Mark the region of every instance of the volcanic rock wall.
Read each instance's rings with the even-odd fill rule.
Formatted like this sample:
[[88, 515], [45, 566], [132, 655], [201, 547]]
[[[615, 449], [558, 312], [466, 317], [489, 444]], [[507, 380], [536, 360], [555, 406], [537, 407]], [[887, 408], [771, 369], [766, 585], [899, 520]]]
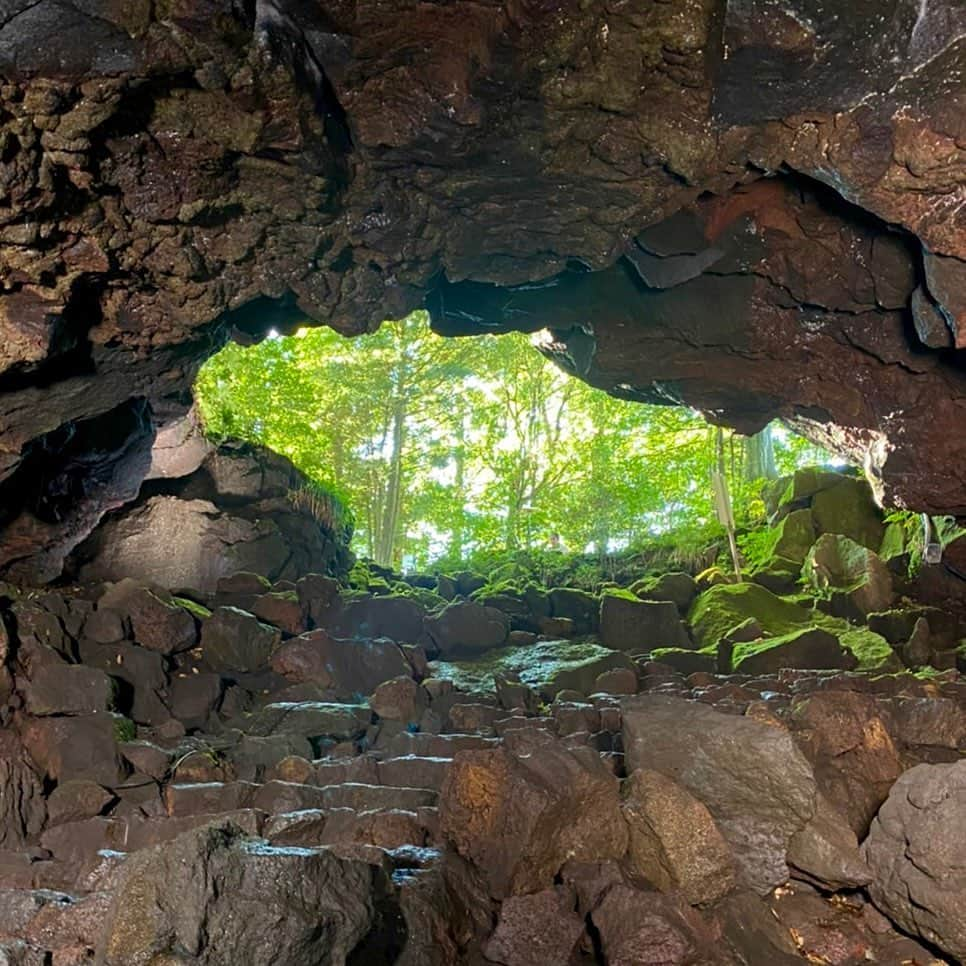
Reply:
[[46, 578], [105, 512], [137, 494], [154, 432], [185, 411], [196, 367], [228, 337], [251, 338], [310, 319], [356, 334], [429, 301], [437, 327], [450, 333], [552, 326], [552, 350], [592, 384], [635, 398], [687, 403], [748, 431], [777, 414], [866, 466], [888, 500], [934, 511], [964, 511], [963, 372], [958, 350], [966, 341], [965, 15], [955, 0], [863, 2], [840, 7], [809, 0], [688, 0], [458, 2], [263, 0], [170, 0], [119, 4], [103, 0], [14, 0], [0, 19], [0, 497], [5, 553], [26, 577]]

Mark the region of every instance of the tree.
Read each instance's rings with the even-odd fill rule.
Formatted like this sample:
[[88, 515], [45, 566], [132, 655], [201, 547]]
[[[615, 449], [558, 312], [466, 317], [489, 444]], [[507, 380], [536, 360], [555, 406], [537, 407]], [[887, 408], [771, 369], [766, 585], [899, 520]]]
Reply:
[[[384, 565], [418, 568], [443, 555], [454, 564], [476, 551], [526, 549], [559, 541], [570, 550], [594, 549], [600, 554], [686, 526], [714, 526], [709, 471], [716, 458], [712, 434], [701, 416], [684, 408], [647, 406], [616, 399], [568, 376], [537, 352], [526, 335], [516, 334], [447, 340], [431, 333], [425, 313], [416, 313], [404, 320], [385, 324], [375, 333], [348, 341], [329, 329], [305, 329], [288, 338], [273, 337], [250, 349], [231, 344], [204, 366], [195, 388], [206, 429], [214, 436], [232, 435], [264, 444], [288, 457], [314, 481], [336, 490], [355, 512], [357, 549]], [[786, 472], [804, 445], [777, 427], [772, 433], [775, 459]], [[733, 458], [740, 439], [728, 433], [733, 494], [742, 496], [742, 460]]]

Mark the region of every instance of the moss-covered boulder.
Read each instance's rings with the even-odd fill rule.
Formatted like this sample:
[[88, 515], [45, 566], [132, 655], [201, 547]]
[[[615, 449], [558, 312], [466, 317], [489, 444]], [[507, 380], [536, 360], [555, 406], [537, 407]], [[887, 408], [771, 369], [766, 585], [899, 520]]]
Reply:
[[678, 608], [672, 601], [642, 600], [625, 591], [608, 591], [601, 597], [599, 641], [606, 647], [624, 651], [648, 651], [656, 647], [691, 647], [691, 642], [686, 628], [680, 619]]
[[634, 669], [634, 662], [624, 653], [607, 649], [595, 643], [583, 641], [543, 641], [528, 646], [504, 648], [492, 651], [473, 660], [461, 661], [439, 661], [432, 664], [434, 677], [450, 680], [462, 691], [493, 691], [494, 675], [501, 675], [518, 679], [550, 700], [561, 690], [574, 690], [586, 695], [593, 692], [597, 677], [604, 672], [620, 668]]
[[893, 597], [892, 577], [886, 565], [877, 554], [866, 546], [844, 535], [825, 532], [816, 542], [808, 554], [803, 567], [803, 576], [815, 592], [839, 605], [833, 612], [842, 617], [864, 617], [871, 613], [888, 609]]
[[694, 577], [684, 572], [674, 572], [655, 576], [646, 577], [634, 583], [629, 590], [643, 600], [673, 602], [681, 613], [686, 613], [697, 594], [697, 585]]
[[802, 562], [779, 556], [773, 556], [762, 565], [756, 568], [751, 575], [751, 579], [773, 593], [780, 595], [791, 593], [797, 589], [800, 578]]
[[845, 648], [834, 634], [817, 627], [809, 627], [776, 637], [735, 645], [732, 652], [731, 661], [733, 671], [746, 674], [773, 674], [784, 668], [811, 669], [851, 669], [857, 667], [857, 659]]
[[873, 551], [878, 551], [882, 544], [885, 530], [881, 512], [875, 503], [871, 489], [863, 479], [845, 478], [834, 486], [816, 493], [812, 500], [811, 511], [817, 532], [824, 534], [841, 534]]
[[771, 551], [771, 556], [775, 556], [802, 563], [815, 540], [815, 530], [811, 511], [807, 509], [799, 509], [791, 512], [773, 527], [774, 541]]
[[800, 606], [782, 599], [758, 584], [745, 582], [737, 584], [723, 584], [712, 587], [698, 598], [688, 614], [695, 642], [701, 647], [713, 646], [726, 637], [730, 631], [751, 618], [756, 619], [765, 635], [778, 636], [798, 629], [814, 621], [811, 612]]
[[808, 505], [816, 494], [833, 487], [849, 478], [840, 473], [820, 467], [799, 468], [792, 476], [783, 478], [766, 490], [763, 494], [768, 512], [780, 518], [794, 510]]
[[749, 635], [736, 633], [739, 627], [754, 618], [763, 639], [778, 638], [817, 626], [833, 635], [855, 658], [860, 670], [900, 670], [901, 665], [888, 642], [878, 634], [865, 627], [857, 627], [842, 619], [809, 609], [798, 602], [776, 596], [763, 587], [753, 583], [715, 586], [700, 596], [692, 607], [689, 617], [695, 642], [701, 649], [709, 650], [722, 641], [736, 641]]

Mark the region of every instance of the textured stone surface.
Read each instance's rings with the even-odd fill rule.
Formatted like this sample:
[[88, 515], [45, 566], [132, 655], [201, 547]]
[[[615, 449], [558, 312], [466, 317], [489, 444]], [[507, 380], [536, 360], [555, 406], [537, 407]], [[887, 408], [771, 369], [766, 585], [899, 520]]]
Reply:
[[568, 859], [592, 860], [621, 858], [627, 846], [627, 832], [619, 808], [617, 780], [607, 770], [595, 752], [585, 749], [568, 750], [558, 742], [535, 739], [535, 745], [524, 744], [515, 750], [469, 751], [457, 754], [443, 787], [440, 803], [441, 835], [465, 858], [478, 867], [496, 899], [551, 887], [555, 876]]
[[897, 781], [872, 825], [869, 835], [863, 846], [863, 854], [874, 875], [869, 890], [875, 904], [903, 929], [928, 941], [960, 961], [966, 958], [966, 919], [962, 916], [966, 902], [966, 840], [961, 833], [966, 817], [966, 760], [947, 765], [920, 765], [903, 774]]
[[338, 858], [330, 852], [279, 848], [247, 839], [229, 824], [199, 829], [157, 849], [144, 851], [126, 863], [97, 953], [106, 966], [145, 966], [150, 963], [175, 962], [187, 952], [195, 962], [219, 966], [245, 961], [254, 963], [285, 962], [293, 965], [341, 964], [366, 935], [374, 922], [373, 898], [378, 870], [364, 862]]
[[712, 902], [727, 894], [734, 886], [734, 862], [731, 849], [721, 834], [707, 808], [684, 788], [659, 772], [639, 768], [629, 776], [622, 791], [622, 810], [629, 827], [628, 860], [634, 870], [662, 891], [680, 891], [691, 904], [697, 905]]
[[626, 762], [629, 769], [644, 768], [658, 771], [680, 784], [705, 805], [734, 851], [738, 883], [762, 894], [787, 879], [786, 856], [789, 840], [811, 820], [815, 810], [816, 788], [812, 770], [786, 730], [746, 718], [728, 715], [698, 704], [664, 696], [637, 696], [621, 701]]
[[[593, 383], [634, 398], [683, 401], [750, 431], [777, 413], [866, 466], [890, 497], [923, 509], [964, 510], [961, 418], [966, 386], [960, 365], [937, 350], [938, 318], [963, 345], [963, 12], [953, 0], [852, 5], [845, 11], [796, 0], [778, 10], [767, 0], [678, 4], [410, 4], [401, 0], [335, 5], [184, 0], [173, 17], [165, 7], [61, 0], [14, 6], [0, 29], [4, 98], [0, 262], [9, 281], [0, 298], [0, 474], [7, 516], [0, 565], [50, 578], [68, 548], [107, 511], [132, 498], [152, 465], [152, 436], [184, 415], [196, 365], [226, 337], [254, 338], [310, 317], [356, 333], [428, 301], [440, 330], [551, 327], [560, 360]], [[922, 345], [906, 318], [914, 291], [933, 315]]]

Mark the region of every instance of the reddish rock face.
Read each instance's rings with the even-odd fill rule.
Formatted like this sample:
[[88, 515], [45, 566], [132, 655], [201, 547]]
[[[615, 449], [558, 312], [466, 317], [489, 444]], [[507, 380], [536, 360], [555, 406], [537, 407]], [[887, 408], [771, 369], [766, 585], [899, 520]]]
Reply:
[[767, 0], [605, 4], [562, 3], [332, 4], [184, 0], [170, 16], [167, 6], [72, 1], [27, 5], [0, 27], [3, 116], [0, 161], [0, 527], [0, 567], [56, 576], [69, 543], [81, 541], [108, 509], [133, 499], [151, 464], [151, 438], [184, 411], [196, 368], [226, 337], [253, 338], [312, 319], [356, 334], [428, 302], [441, 332], [553, 327], [551, 351], [588, 382], [630, 398], [689, 404], [749, 432], [776, 414], [867, 467], [888, 500], [925, 510], [966, 513], [963, 371], [954, 347], [966, 345], [964, 182], [964, 14], [956, 0], [895, 0], [840, 9], [791, 0], [779, 11]]

